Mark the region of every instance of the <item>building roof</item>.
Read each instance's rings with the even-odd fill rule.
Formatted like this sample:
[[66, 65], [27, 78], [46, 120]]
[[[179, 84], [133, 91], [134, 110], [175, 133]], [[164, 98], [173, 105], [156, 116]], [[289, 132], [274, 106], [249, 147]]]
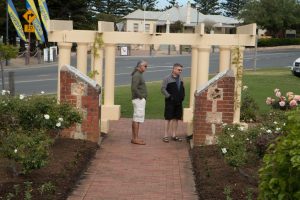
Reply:
[[170, 23], [175, 23], [173, 22], [179, 21], [183, 22], [185, 26], [194, 26], [198, 23], [205, 23], [206, 26], [219, 26], [231, 24], [236, 24], [241, 23], [240, 21], [234, 18], [222, 16], [223, 15], [205, 15], [199, 12], [197, 14], [197, 9], [191, 7], [190, 3], [187, 4], [187, 5], [179, 7], [180, 6], [174, 6], [171, 8], [167, 10], [163, 11], [144, 11], [139, 9], [131, 13], [124, 17], [126, 19], [134, 19], [141, 20], [139, 19], [153, 20], [157, 21], [158, 26], [159, 25], [164, 25], [169, 20]]

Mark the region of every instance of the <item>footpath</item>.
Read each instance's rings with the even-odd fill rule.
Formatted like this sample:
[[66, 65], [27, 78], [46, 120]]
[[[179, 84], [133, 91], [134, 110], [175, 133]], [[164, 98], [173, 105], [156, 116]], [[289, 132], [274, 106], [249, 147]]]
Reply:
[[[130, 143], [131, 135], [131, 119], [119, 119], [121, 120], [111, 122], [109, 132], [105, 139], [101, 143], [100, 148], [97, 152], [95, 157], [87, 171], [77, 187], [69, 197], [68, 200], [198, 200], [195, 188], [191, 161], [189, 155], [189, 145], [184, 139], [182, 142], [172, 141], [165, 143], [161, 139], [164, 132], [164, 120], [146, 120], [140, 127], [140, 135], [146, 143], [146, 145], [136, 145]], [[185, 137], [186, 124], [179, 123], [178, 136]]]

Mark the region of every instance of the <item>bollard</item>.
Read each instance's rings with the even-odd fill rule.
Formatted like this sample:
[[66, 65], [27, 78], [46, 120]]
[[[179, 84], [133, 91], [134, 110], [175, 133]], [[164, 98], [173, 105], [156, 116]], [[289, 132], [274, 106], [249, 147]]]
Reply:
[[15, 84], [14, 77], [14, 73], [15, 72], [11, 71], [9, 73], [8, 71], [9, 79], [9, 87], [10, 95], [13, 96], [15, 95]]
[[30, 61], [29, 62], [30, 58], [30, 55], [28, 51], [26, 49], [25, 56], [25, 65], [28, 65]]
[[38, 64], [41, 64], [41, 50], [38, 46], [37, 48], [37, 54]]

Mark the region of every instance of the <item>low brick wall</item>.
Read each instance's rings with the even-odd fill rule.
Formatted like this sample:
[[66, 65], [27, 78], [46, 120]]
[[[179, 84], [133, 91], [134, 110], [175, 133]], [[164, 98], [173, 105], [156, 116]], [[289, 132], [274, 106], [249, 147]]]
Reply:
[[235, 78], [231, 69], [227, 71], [219, 74], [212, 79], [203, 87], [198, 89], [195, 94], [195, 103], [194, 114], [193, 137], [195, 146], [215, 144], [217, 139], [216, 137], [220, 132], [222, 123], [226, 123], [229, 124], [233, 123], [234, 107], [234, 98]]
[[101, 91], [100, 87], [98, 86], [96, 82], [85, 75], [75, 68], [71, 66], [65, 66], [61, 68], [60, 75], [60, 102], [68, 102], [81, 111], [83, 119], [81, 124], [76, 124], [69, 128], [62, 131], [61, 136], [70, 138], [87, 140], [95, 142], [99, 142], [100, 132], [100, 114], [99, 95]]

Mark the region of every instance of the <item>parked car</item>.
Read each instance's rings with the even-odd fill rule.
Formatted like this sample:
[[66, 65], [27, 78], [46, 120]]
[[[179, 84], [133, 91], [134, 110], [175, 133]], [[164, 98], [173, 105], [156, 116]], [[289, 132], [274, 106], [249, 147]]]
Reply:
[[291, 68], [292, 73], [296, 76], [300, 76], [300, 58], [296, 59], [293, 63], [293, 64]]

